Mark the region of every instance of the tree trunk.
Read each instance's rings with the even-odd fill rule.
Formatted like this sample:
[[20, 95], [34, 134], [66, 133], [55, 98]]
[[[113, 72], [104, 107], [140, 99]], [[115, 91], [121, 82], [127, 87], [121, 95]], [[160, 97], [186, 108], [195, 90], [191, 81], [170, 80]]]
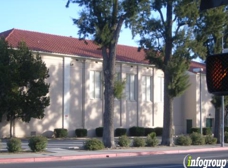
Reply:
[[173, 146], [174, 142], [173, 144], [173, 98], [169, 96], [168, 89], [168, 85], [170, 82], [170, 76], [168, 70], [167, 72], [167, 67], [171, 57], [172, 53], [172, 40], [173, 42], [172, 35], [172, 5], [173, 1], [172, 0], [168, 0], [167, 5], [167, 11], [166, 15], [167, 19], [167, 22], [165, 26], [165, 32], [166, 30], [165, 37], [165, 57], [164, 59], [165, 69], [163, 69], [164, 75], [164, 104], [163, 123], [163, 127], [162, 142], [161, 143], [162, 145]]
[[173, 124], [173, 98], [171, 98], [168, 94], [168, 86], [169, 78], [168, 74], [166, 74], [164, 80], [164, 105], [163, 128], [162, 140], [161, 144], [163, 145], [172, 146], [174, 145], [173, 138], [173, 131], [174, 133]]
[[113, 57], [103, 61], [103, 68], [104, 76], [105, 88], [104, 95], [105, 101], [103, 117], [103, 142], [106, 148], [107, 147], [113, 147], [115, 146], [114, 137], [114, 127], [113, 123], [114, 111], [114, 93], [113, 95], [114, 87], [114, 82], [115, 64], [115, 57], [111, 56]]
[[113, 34], [113, 38], [108, 48], [106, 47], [102, 47], [103, 64], [103, 68], [105, 87], [104, 95], [105, 101], [103, 116], [103, 140], [104, 146], [109, 148], [114, 147], [115, 147], [114, 134], [114, 126], [113, 122], [114, 116], [114, 78], [115, 74], [116, 56], [116, 50], [120, 32], [123, 22], [125, 18], [121, 18], [118, 22], [117, 19], [116, 21], [117, 15], [116, 11], [118, 10], [118, 1], [114, 1], [116, 2], [113, 5], [113, 16], [112, 29], [114, 30]]
[[12, 138], [12, 133], [13, 121], [13, 117], [10, 117], [10, 138]]
[[221, 137], [221, 128], [220, 130], [221, 122], [221, 108], [219, 107], [215, 109], [215, 122], [214, 133], [214, 137], [218, 138], [217, 139], [217, 143], [220, 143]]

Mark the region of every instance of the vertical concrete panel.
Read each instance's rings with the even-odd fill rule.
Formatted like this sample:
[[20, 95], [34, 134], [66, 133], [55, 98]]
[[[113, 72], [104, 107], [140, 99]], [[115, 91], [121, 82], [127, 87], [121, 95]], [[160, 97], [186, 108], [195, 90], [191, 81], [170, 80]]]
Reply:
[[100, 71], [102, 75], [102, 62], [88, 61], [86, 63], [85, 80], [86, 78], [85, 87], [86, 92], [85, 97], [85, 126], [88, 130], [88, 135], [90, 136], [94, 136], [95, 134], [95, 128], [102, 126], [103, 110], [102, 104], [103, 105], [102, 101], [103, 95], [103, 91], [101, 94], [102, 98], [100, 99], [95, 99], [91, 98], [90, 93], [90, 71]]
[[69, 129], [69, 122], [70, 118], [69, 120], [70, 106], [70, 97], [71, 99], [70, 90], [70, 80], [71, 82], [70, 77], [71, 77], [70, 73], [71, 59], [70, 57], [64, 57], [64, 80], [63, 78], [64, 82], [64, 89], [63, 87], [64, 91], [63, 103], [64, 111], [64, 124], [63, 122], [64, 128]]
[[69, 119], [69, 123], [68, 132], [69, 136], [75, 136], [75, 129], [84, 127], [83, 126], [82, 115], [82, 74], [82, 64], [81, 60], [76, 61], [74, 60], [71, 61], [70, 76], [70, 108]]

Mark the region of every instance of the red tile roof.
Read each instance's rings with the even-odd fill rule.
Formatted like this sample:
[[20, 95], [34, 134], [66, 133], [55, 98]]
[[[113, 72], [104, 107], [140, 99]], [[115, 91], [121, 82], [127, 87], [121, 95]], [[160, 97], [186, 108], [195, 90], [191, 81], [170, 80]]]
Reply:
[[[69, 37], [49, 34], [30, 31], [16, 29], [12, 29], [7, 31], [0, 33], [0, 37], [4, 37], [8, 42], [11, 46], [16, 48], [18, 44], [18, 42], [23, 41], [25, 41], [28, 47], [32, 50], [36, 51], [40, 51], [52, 53], [56, 53], [74, 55], [88, 57], [98, 58], [102, 58], [101, 50], [99, 50], [99, 46], [95, 45], [91, 40], [86, 40], [87, 44], [82, 40], [80, 40], [76, 38]], [[118, 45], [117, 48], [117, 60], [122, 61], [140, 63], [146, 63], [148, 62], [144, 60], [145, 56], [143, 51], [142, 49], [139, 53], [137, 47], [134, 47], [122, 45]], [[205, 67], [205, 65], [200, 63], [194, 62], [194, 60], [191, 64], [190, 72], [193, 67], [201, 67], [201, 66]]]

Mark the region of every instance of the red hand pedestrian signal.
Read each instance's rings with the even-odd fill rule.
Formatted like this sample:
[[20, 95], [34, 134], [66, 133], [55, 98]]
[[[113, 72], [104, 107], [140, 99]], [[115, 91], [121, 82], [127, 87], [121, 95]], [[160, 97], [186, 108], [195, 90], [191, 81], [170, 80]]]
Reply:
[[224, 54], [220, 54], [216, 55], [208, 56], [206, 60], [206, 74], [208, 91], [213, 94], [218, 95], [228, 95], [228, 54], [226, 53]]

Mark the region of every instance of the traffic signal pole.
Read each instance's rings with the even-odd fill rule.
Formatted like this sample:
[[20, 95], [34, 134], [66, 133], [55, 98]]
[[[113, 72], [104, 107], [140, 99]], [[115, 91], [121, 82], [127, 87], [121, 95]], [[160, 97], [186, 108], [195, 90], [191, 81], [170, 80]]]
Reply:
[[222, 116], [221, 119], [222, 117], [221, 122], [221, 147], [224, 147], [224, 96], [221, 96], [222, 102]]

